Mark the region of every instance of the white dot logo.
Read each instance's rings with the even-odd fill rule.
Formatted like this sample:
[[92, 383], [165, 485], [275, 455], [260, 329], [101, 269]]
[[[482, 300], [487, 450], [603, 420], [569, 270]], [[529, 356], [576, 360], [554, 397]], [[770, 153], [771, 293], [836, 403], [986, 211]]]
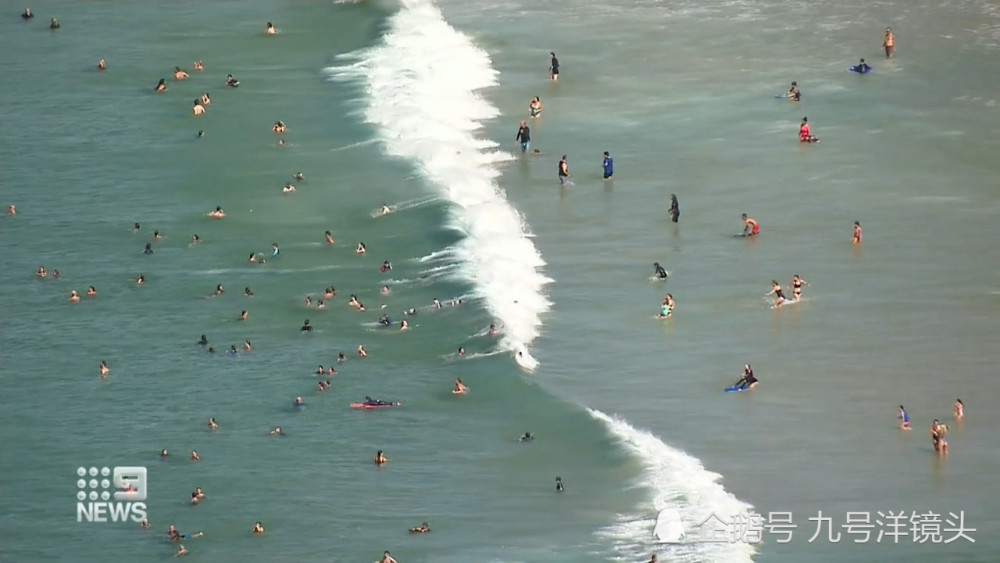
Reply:
[[83, 479], [78, 479], [77, 484], [78, 488], [82, 489], [86, 488], [87, 484], [87, 481]]
[[78, 501], [85, 501], [87, 497], [87, 494], [83, 491], [79, 491], [77, 494]]
[[91, 501], [95, 501], [97, 500], [99, 496], [97, 492], [96, 491], [92, 491], [89, 493], [89, 497]]
[[97, 488], [99, 483], [98, 482], [96, 479], [91, 479], [89, 482], [89, 487], [93, 489], [95, 489]]
[[83, 477], [86, 475], [86, 468], [82, 467], [78, 467], [77, 472], [78, 476]]
[[89, 472], [90, 476], [94, 477], [95, 476], [98, 474], [98, 468], [96, 467], [91, 467], [89, 470]]
[[101, 475], [105, 477], [107, 477], [111, 474], [111, 470], [107, 467], [106, 466], [101, 469]]
[[104, 491], [100, 493], [101, 500], [105, 501], [109, 500], [111, 496], [109, 492], [108, 491]]
[[100, 484], [103, 489], [109, 489], [111, 485], [110, 480], [107, 479], [103, 479]]

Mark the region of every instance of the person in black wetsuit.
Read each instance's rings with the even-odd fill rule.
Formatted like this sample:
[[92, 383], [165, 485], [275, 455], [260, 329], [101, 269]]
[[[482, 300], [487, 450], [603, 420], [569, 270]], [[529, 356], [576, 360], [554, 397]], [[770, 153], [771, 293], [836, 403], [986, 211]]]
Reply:
[[309, 332], [313, 331], [313, 328], [308, 319], [306, 319], [300, 330], [302, 332]]
[[657, 279], [665, 280], [670, 276], [665, 270], [658, 262], [654, 262], [654, 274]]
[[752, 389], [758, 382], [754, 375], [752, 368], [749, 364], [746, 364], [744, 368], [744, 374], [742, 378], [735, 383], [733, 387], [740, 389]]
[[669, 210], [669, 214], [672, 222], [677, 223], [680, 215], [679, 206], [678, 200], [676, 194], [671, 194], [671, 205]]
[[559, 74], [559, 62], [554, 52], [550, 52], [551, 57], [550, 66], [550, 75], [552, 81], [557, 81]]

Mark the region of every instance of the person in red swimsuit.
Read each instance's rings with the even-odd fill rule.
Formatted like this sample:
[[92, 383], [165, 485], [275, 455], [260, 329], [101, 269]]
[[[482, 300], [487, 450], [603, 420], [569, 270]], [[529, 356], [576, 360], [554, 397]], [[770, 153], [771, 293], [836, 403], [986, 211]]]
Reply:
[[744, 213], [741, 217], [745, 224], [744, 236], [754, 236], [758, 235], [760, 231], [760, 227], [758, 222], [752, 218], [750, 218]]
[[812, 135], [811, 132], [807, 117], [803, 117], [799, 132], [800, 142], [809, 143], [818, 142], [819, 139]]

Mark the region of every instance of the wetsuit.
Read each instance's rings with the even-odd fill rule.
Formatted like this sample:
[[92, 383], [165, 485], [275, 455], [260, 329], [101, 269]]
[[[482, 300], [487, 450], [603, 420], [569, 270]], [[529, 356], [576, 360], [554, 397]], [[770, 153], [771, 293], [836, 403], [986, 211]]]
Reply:
[[671, 208], [670, 206], [669, 212], [672, 222], [677, 223], [679, 218], [680, 213], [679, 209], [679, 205], [676, 199], [672, 199], [671, 204]]
[[551, 73], [553, 77], [557, 77], [559, 74], [559, 61], [553, 54], [551, 58], [550, 67]]
[[655, 276], [660, 279], [666, 279], [668, 278], [668, 274], [664, 269], [662, 266], [656, 266], [655, 269]]
[[308, 324], [304, 324], [301, 328], [300, 331], [312, 331], [313, 329], [313, 327], [312, 326]]
[[523, 152], [527, 152], [530, 146], [530, 130], [528, 126], [521, 126], [518, 130], [516, 137], [516, 141], [519, 141]]

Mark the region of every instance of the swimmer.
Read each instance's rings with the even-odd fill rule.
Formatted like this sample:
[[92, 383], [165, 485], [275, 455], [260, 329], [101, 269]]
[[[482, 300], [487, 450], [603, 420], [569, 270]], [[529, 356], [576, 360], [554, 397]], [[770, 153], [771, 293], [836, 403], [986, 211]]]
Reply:
[[96, 297], [97, 295], [97, 291], [95, 287], [90, 285], [86, 291], [86, 296], [91, 297]]
[[389, 551], [385, 551], [383, 554], [382, 558], [380, 559], [378, 563], [399, 563], [391, 556]]
[[193, 66], [194, 70], [199, 72], [203, 70], [203, 65], [202, 61], [194, 61]]
[[654, 262], [654, 276], [658, 279], [664, 280], [668, 279], [669, 275], [667, 271], [657, 262]]
[[159, 455], [161, 459], [161, 460], [165, 460], [168, 456], [168, 452], [166, 449], [162, 449]]
[[282, 147], [286, 144], [285, 143], [284, 139], [279, 139], [277, 145], [277, 146]]
[[248, 320], [248, 311], [246, 310], [242, 310], [238, 318], [239, 321], [244, 321]]
[[346, 361], [346, 357], [344, 353], [342, 352], [338, 352], [338, 363], [343, 363]]
[[238, 80], [234, 78], [232, 74], [228, 74], [226, 78], [225, 83], [226, 87], [232, 88], [236, 88], [241, 84]]
[[228, 351], [229, 354], [232, 355], [237, 355], [238, 353], [238, 351], [235, 345], [231, 345], [230, 349]]
[[359, 345], [357, 349], [357, 351], [359, 358], [367, 358], [367, 353], [363, 345]]
[[359, 242], [356, 249], [356, 254], [360, 255], [364, 255], [366, 252], [366, 246], [363, 242]]
[[964, 418], [964, 402], [960, 399], [956, 399], [953, 409], [953, 414], [956, 421], [962, 421]]
[[96, 68], [100, 71], [102, 71], [106, 70], [106, 66], [105, 59], [101, 59], [98, 64]]
[[183, 556], [187, 554], [188, 552], [182, 543], [178, 547], [177, 554], [176, 552], [175, 557], [178, 556]]
[[325, 309], [326, 306], [323, 300], [319, 299], [317, 303], [317, 309]]
[[809, 283], [796, 274], [793, 277], [791, 284], [793, 291], [793, 295], [792, 300], [797, 301], [801, 299], [802, 288], [804, 285], [808, 287]]
[[139, 523], [140, 528], [145, 529], [149, 529], [150, 525], [148, 518], [143, 518]]
[[853, 245], [860, 245], [862, 242], [862, 229], [859, 221], [855, 221], [853, 229], [852, 242]]
[[209, 346], [207, 350], [209, 354], [214, 354], [216, 351], [214, 346]]
[[155, 230], [153, 236], [153, 241], [155, 242], [159, 242], [163, 238], [158, 230]]
[[304, 402], [301, 396], [297, 396], [294, 401], [293, 406], [297, 408], [300, 408], [305, 406]]
[[202, 94], [200, 98], [200, 102], [203, 106], [207, 106], [211, 104], [211, 100], [209, 95], [206, 91], [206, 93]]
[[166, 89], [165, 83], [165, 79], [161, 78], [156, 86], [154, 91], [158, 93], [163, 93]]
[[746, 389], [751, 390], [755, 388], [758, 383], [758, 381], [753, 372], [752, 368], [748, 363], [744, 367], [744, 373], [740, 380], [739, 380], [732, 386], [738, 389]]
[[324, 392], [327, 390], [328, 386], [325, 382], [321, 381], [319, 381], [317, 385], [317, 387], [316, 391], [319, 392]]
[[744, 222], [744, 227], [743, 236], [754, 236], [758, 235], [760, 231], [760, 227], [758, 222], [752, 218], [748, 217], [746, 213], [741, 214], [741, 218]]
[[[257, 253], [252, 253], [249, 255], [248, 262], [251, 263], [258, 263], [258, 260]], [[261, 259], [260, 263], [264, 263]]]
[[52, 279], [57, 282], [60, 278], [60, 274], [58, 269], [53, 269], [52, 274]]
[[146, 255], [150, 255], [154, 253], [150, 243], [145, 244], [144, 254]]
[[56, 18], [51, 18], [50, 23], [50, 27], [49, 25], [50, 30], [56, 30], [60, 28], [61, 26], [59, 22], [58, 22]]
[[800, 101], [801, 97], [800, 91], [797, 85], [797, 82], [793, 81], [789, 90], [786, 94], [785, 97], [793, 101]]
[[803, 117], [803, 119], [800, 125], [799, 136], [800, 142], [805, 143], [814, 143], [819, 141], [818, 138], [811, 134], [811, 129], [807, 117]]
[[336, 294], [335, 289], [332, 285], [324, 290], [324, 298], [326, 299], [330, 299], [334, 298]]
[[652, 554], [649, 561], [646, 563], [658, 563], [658, 559], [656, 554]]
[[455, 385], [453, 389], [453, 394], [464, 394], [468, 392], [468, 387], [464, 384], [460, 378], [455, 380]]
[[279, 120], [274, 123], [271, 130], [275, 133], [282, 134], [286, 132], [286, 127], [283, 122]]
[[36, 273], [36, 277], [40, 279], [45, 279], [48, 275], [45, 268], [43, 267], [39, 267]]
[[555, 487], [557, 492], [564, 492], [564, 486], [561, 477], [557, 476], [555, 479]]
[[895, 49], [895, 44], [894, 35], [891, 28], [887, 27], [885, 31], [883, 45], [885, 53], [887, 58], [891, 58], [894, 53]]
[[221, 206], [217, 206], [215, 209], [206, 215], [210, 218], [217, 219], [221, 219], [225, 217], [225, 213], [222, 209]]
[[294, 179], [298, 181], [300, 181], [304, 180], [304, 177], [302, 173], [300, 172], [296, 172], [293, 176]]
[[544, 109], [539, 97], [535, 95], [529, 104], [529, 116], [532, 118], [538, 118], [541, 114]]
[[244, 296], [247, 297], [253, 297], [254, 295], [253, 291], [248, 287], [245, 287], [244, 292]]
[[464, 357], [466, 353], [463, 347], [460, 347], [457, 353], [459, 357]]
[[864, 58], [861, 58], [856, 66], [858, 72], [865, 73], [869, 72], [873, 68], [866, 63]]
[[661, 310], [657, 317], [657, 318], [662, 319], [667, 319], [672, 318], [672, 311], [675, 305], [674, 299], [672, 298], [672, 294], [667, 294], [664, 299], [661, 305]]
[[277, 243], [272, 243], [271, 248], [272, 246], [272, 253], [271, 257], [274, 258], [278, 257], [280, 253], [279, 247]]
[[281, 428], [282, 427], [275, 427], [274, 429], [270, 431], [270, 435], [275, 436], [284, 436], [286, 435]]
[[562, 155], [562, 157], [558, 164], [558, 178], [560, 185], [564, 185], [568, 180], [570, 176], [568, 169], [567, 155]]
[[26, 20], [34, 17], [34, 15], [30, 8], [26, 8], [24, 12], [22, 12], [21, 17]]
[[206, 335], [202, 334], [198, 342], [197, 341], [197, 345], [204, 346], [208, 345], [208, 341]]
[[441, 309], [442, 305], [440, 301], [436, 298], [434, 298], [432, 302], [434, 308], [437, 309]]
[[387, 315], [383, 314], [380, 318], [378, 323], [384, 326], [388, 326], [392, 323], [391, 322]]
[[380, 273], [384, 273], [392, 269], [392, 266], [390, 262], [386, 260], [380, 268]]
[[73, 303], [77, 302], [81, 299], [80, 298], [78, 294], [76, 290], [72, 290], [69, 296], [69, 301]]
[[196, 450], [192, 450], [190, 456], [190, 460], [193, 462], [201, 461], [201, 460], [200, 456]]
[[[327, 375], [331, 376], [335, 376], [337, 373], [334, 367], [330, 366], [327, 371]], [[329, 384], [329, 380], [327, 383]]]
[[411, 316], [418, 314], [415, 308], [411, 308], [405, 311], [405, 313], [406, 315]]
[[332, 235], [331, 231], [327, 230], [324, 233], [325, 240], [325, 244], [328, 245], [334, 245], [335, 243], [334, 239]]
[[174, 525], [170, 525], [167, 532], [169, 540], [174, 542], [179, 541], [183, 539], [189, 539], [198, 538], [203, 536], [203, 532], [199, 532], [190, 536], [184, 534], [180, 534]]
[[14, 205], [9, 205], [6, 214], [11, 217], [16, 216], [16, 206]]
[[948, 429], [946, 425], [940, 423], [938, 419], [933, 420], [930, 430], [930, 434], [935, 452], [940, 455], [946, 455], [948, 452], [948, 445], [945, 436]]
[[308, 319], [305, 319], [303, 324], [301, 328], [300, 327], [300, 332], [309, 332], [313, 331], [313, 328]]
[[408, 529], [410, 533], [430, 533], [430, 528], [428, 522], [423, 522], [420, 526]]
[[208, 427], [210, 430], [214, 430], [219, 429], [219, 426], [214, 418], [215, 417], [210, 417], [210, 418], [208, 422]]
[[529, 442], [534, 440], [534, 437], [531, 433], [526, 431], [520, 438], [519, 441], [522, 442]]
[[671, 205], [668, 211], [670, 217], [672, 222], [676, 223], [678, 222], [680, 213], [678, 200], [676, 194], [671, 194]]
[[99, 372], [102, 377], [106, 377], [110, 372], [110, 370], [107, 365], [105, 361], [101, 361], [99, 365]]
[[198, 245], [201, 241], [201, 240], [198, 234], [194, 234], [192, 237], [191, 241], [188, 246]]
[[315, 373], [319, 375], [321, 375], [325, 373], [325, 369], [323, 365], [319, 365], [317, 370]]
[[244, 352], [249, 352], [253, 349], [249, 340], [244, 340], [243, 347], [242, 347]]
[[500, 333], [499, 332], [495, 324], [491, 323], [489, 326], [488, 331], [488, 335], [491, 336], [495, 336]]
[[771, 308], [780, 308], [786, 299], [783, 293], [783, 290], [779, 283], [775, 280], [772, 280], [772, 290], [764, 296], [767, 297], [773, 295], [775, 296], [775, 300]]
[[176, 81], [184, 80], [188, 78], [188, 74], [179, 68], [175, 66], [173, 74]]
[[137, 285], [143, 285], [145, 282], [145, 278], [143, 274], [141, 274], [137, 277], [136, 281]]
[[382, 450], [378, 450], [376, 454], [374, 459], [374, 463], [379, 466], [383, 465], [389, 461], [384, 454]]
[[903, 405], [899, 405], [897, 419], [901, 420], [900, 421], [899, 429], [904, 430], [911, 430], [911, 424], [910, 417]]
[[132, 232], [137, 232], [141, 229], [141, 225], [137, 222], [133, 224]]
[[381, 295], [389, 295], [390, 293], [390, 289], [387, 287], [389, 286], [383, 285], [380, 291]]
[[269, 35], [274, 35], [276, 34], [276, 30], [274, 26], [271, 22], [267, 22], [266, 30], [266, 34]]
[[610, 155], [608, 151], [604, 151], [603, 156], [602, 168], [603, 170], [603, 180], [610, 180], [613, 175], [613, 159]]
[[522, 153], [527, 152], [530, 146], [530, 128], [527, 126], [525, 121], [521, 121], [516, 135], [515, 140], [520, 143]]
[[264, 534], [264, 528], [261, 522], [257, 521], [253, 526], [251, 531], [252, 535], [260, 535]]
[[390, 214], [391, 210], [384, 202], [381, 206], [380, 213], [381, 215], [385, 215]]
[[405, 319], [400, 321], [400, 330], [409, 330], [409, 325], [408, 323]]
[[549, 71], [550, 69], [550, 77], [553, 82], [558, 80], [559, 74], [559, 62], [554, 52], [550, 52], [551, 57]]

